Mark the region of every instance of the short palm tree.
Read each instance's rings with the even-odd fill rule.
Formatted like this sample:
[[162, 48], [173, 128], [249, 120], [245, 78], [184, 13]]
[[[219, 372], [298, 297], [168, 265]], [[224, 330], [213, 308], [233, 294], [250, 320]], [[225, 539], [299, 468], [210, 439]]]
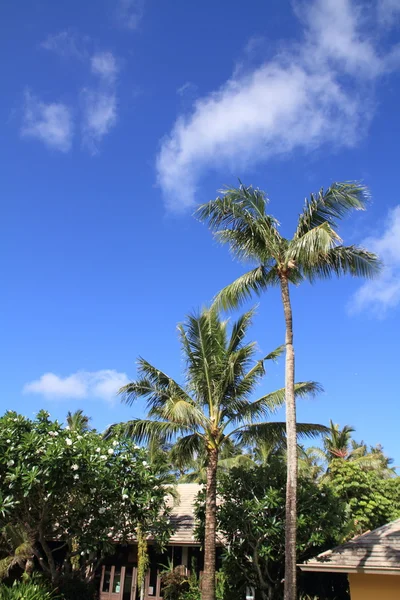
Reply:
[[347, 424], [341, 430], [339, 425], [330, 420], [330, 424], [328, 432], [324, 436], [323, 442], [326, 455], [326, 459], [329, 463], [332, 458], [339, 458], [346, 459], [349, 455], [351, 451], [350, 449], [350, 445], [352, 438], [352, 433], [356, 430]]
[[[184, 386], [142, 358], [138, 361], [139, 378], [120, 389], [124, 401], [130, 405], [138, 398], [147, 398], [148, 415], [146, 419], [136, 419], [126, 424], [126, 431], [140, 443], [149, 443], [153, 437], [161, 443], [174, 442], [174, 454], [190, 462], [195, 456], [206, 454], [206, 508], [204, 573], [202, 583], [202, 600], [215, 600], [216, 479], [219, 457], [225, 446], [232, 443], [246, 444], [256, 439], [278, 440], [285, 436], [285, 423], [264, 421], [285, 400], [285, 393], [283, 389], [264, 395], [253, 402], [250, 398], [265, 372], [264, 365], [266, 360], [275, 359], [281, 352], [281, 348], [259, 360], [255, 360], [256, 348], [255, 343], [245, 343], [245, 336], [254, 313], [250, 311], [241, 316], [230, 328], [227, 321], [222, 321], [216, 310], [204, 310], [198, 315], [189, 316], [184, 324], [178, 327], [181, 345], [186, 364]], [[319, 386], [311, 381], [295, 385], [295, 393], [300, 396], [318, 391]], [[327, 429], [319, 425], [303, 424], [297, 427], [305, 435], [311, 436]]]
[[207, 222], [221, 243], [227, 243], [235, 256], [242, 260], [253, 262], [254, 268], [223, 289], [216, 298], [216, 303], [224, 308], [234, 308], [255, 293], [259, 295], [271, 286], [279, 286], [281, 294], [286, 330], [286, 366], [285, 370], [287, 445], [286, 539], [285, 546], [285, 600], [293, 600], [297, 597], [296, 588], [296, 532], [297, 476], [296, 408], [294, 391], [295, 371], [292, 312], [290, 293], [290, 285], [345, 274], [366, 277], [374, 275], [379, 270], [379, 262], [376, 256], [361, 248], [354, 246], [344, 246], [337, 232], [337, 221], [351, 210], [364, 210], [367, 194], [366, 188], [356, 183], [335, 183], [325, 191], [321, 189], [316, 195], [311, 195], [299, 217], [297, 227], [292, 238], [288, 239], [280, 234], [277, 220], [266, 212], [267, 198], [263, 191], [242, 185], [237, 188], [227, 189], [221, 197], [200, 206], [196, 213], [200, 220]]
[[346, 425], [342, 428], [331, 420], [330, 425], [323, 438], [324, 454], [328, 469], [326, 474], [329, 478], [329, 469], [330, 463], [334, 460], [342, 460], [357, 463], [362, 470], [370, 471], [370, 470], [379, 472], [382, 478], [389, 478], [395, 476], [396, 472], [394, 468], [390, 467], [392, 460], [384, 454], [383, 449], [380, 445], [369, 447], [363, 442], [359, 443], [352, 439], [352, 434], [355, 430], [350, 426]]
[[89, 428], [90, 417], [84, 414], [82, 409], [79, 409], [74, 412], [68, 411], [66, 419], [67, 424], [68, 428], [72, 431], [81, 432], [87, 431]]

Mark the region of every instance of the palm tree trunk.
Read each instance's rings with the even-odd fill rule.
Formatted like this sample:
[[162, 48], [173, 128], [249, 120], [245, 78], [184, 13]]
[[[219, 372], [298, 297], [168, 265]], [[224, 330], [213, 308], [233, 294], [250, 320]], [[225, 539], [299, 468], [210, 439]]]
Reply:
[[204, 547], [204, 569], [201, 590], [201, 596], [202, 600], [215, 600], [215, 585], [216, 563], [216, 486], [218, 458], [218, 451], [215, 447], [208, 451], [206, 494], [205, 534]]
[[286, 347], [285, 376], [286, 420], [287, 450], [287, 475], [286, 498], [285, 557], [284, 600], [295, 600], [297, 596], [296, 587], [296, 536], [297, 514], [297, 446], [295, 390], [295, 360], [293, 342], [292, 310], [291, 305], [288, 280], [285, 276], [281, 276], [281, 293], [284, 311], [286, 329], [285, 342]]

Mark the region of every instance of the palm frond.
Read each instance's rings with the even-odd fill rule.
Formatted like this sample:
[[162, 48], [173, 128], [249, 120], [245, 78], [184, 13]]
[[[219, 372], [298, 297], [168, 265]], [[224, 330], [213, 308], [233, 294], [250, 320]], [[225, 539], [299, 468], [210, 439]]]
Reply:
[[[285, 388], [280, 389], [265, 395], [257, 400], [253, 401], [243, 400], [241, 404], [237, 403], [234, 414], [229, 414], [228, 410], [226, 415], [229, 419], [229, 423], [252, 422], [257, 419], [267, 417], [273, 413], [285, 403]], [[295, 384], [295, 394], [296, 398], [302, 398], [315, 395], [323, 391], [322, 386], [316, 382], [309, 381], [307, 382], [300, 382]]]
[[179, 398], [170, 398], [164, 402], [161, 407], [157, 406], [149, 409], [148, 416], [152, 418], [160, 418], [176, 424], [180, 426], [195, 428], [201, 427], [206, 428], [209, 422], [206, 416], [202, 410], [191, 402], [189, 402], [178, 397]]
[[[286, 439], [286, 422], [265, 422], [263, 423], [255, 423], [238, 428], [234, 433], [235, 440], [246, 445], [255, 444], [258, 440], [275, 444], [284, 442]], [[327, 427], [319, 424], [297, 423], [297, 433], [299, 438], [316, 438], [327, 431]]]
[[124, 423], [124, 431], [125, 435], [129, 436], [139, 444], [149, 444], [152, 439], [156, 439], [161, 443], [167, 443], [174, 440], [179, 434], [186, 434], [193, 431], [190, 427], [167, 421], [163, 421], [146, 419], [134, 419]]
[[334, 227], [336, 226], [336, 220], [343, 218], [350, 210], [364, 210], [369, 197], [368, 189], [363, 185], [358, 182], [333, 183], [327, 190], [321, 188], [317, 194], [311, 194], [310, 199], [305, 201], [305, 205], [303, 211], [299, 217], [297, 229], [293, 239], [300, 239], [306, 233], [312, 229], [321, 225], [322, 223], [327, 222]]
[[191, 464], [196, 455], [200, 454], [204, 446], [204, 441], [198, 433], [194, 433], [178, 438], [173, 447], [170, 454], [173, 464], [181, 469]]
[[355, 277], [360, 277], [373, 278], [378, 274], [382, 266], [378, 257], [374, 254], [362, 248], [355, 246], [338, 246], [319, 256], [318, 259], [308, 264], [306, 263], [302, 264], [302, 269], [308, 280], [312, 282], [317, 279], [324, 278], [329, 278], [335, 275], [339, 276], [344, 274], [348, 274]]
[[321, 224], [309, 230], [300, 237], [295, 239], [290, 242], [286, 253], [286, 263], [293, 262], [298, 266], [312, 264], [319, 261], [321, 256], [323, 256], [342, 241], [341, 239], [329, 223], [326, 221]]
[[254, 269], [240, 276], [233, 282], [222, 289], [214, 298], [213, 305], [220, 308], [226, 309], [236, 308], [251, 298], [253, 294], [259, 295], [269, 287], [269, 285], [278, 284], [279, 280], [275, 269], [267, 270], [262, 264]]
[[234, 352], [239, 348], [243, 341], [246, 335], [248, 329], [252, 322], [253, 317], [255, 312], [255, 308], [253, 308], [241, 315], [237, 321], [235, 321], [232, 327], [229, 343], [227, 349], [227, 353], [228, 355]]

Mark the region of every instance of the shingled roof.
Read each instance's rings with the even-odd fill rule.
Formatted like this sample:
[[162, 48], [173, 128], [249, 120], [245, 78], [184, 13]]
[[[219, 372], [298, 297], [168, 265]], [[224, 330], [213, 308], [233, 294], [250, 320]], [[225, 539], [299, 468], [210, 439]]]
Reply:
[[169, 543], [183, 545], [187, 544], [194, 545], [198, 544], [194, 537], [194, 528], [195, 524], [194, 511], [194, 503], [196, 496], [203, 486], [194, 482], [193, 484], [177, 484], [176, 488], [177, 496], [173, 503], [171, 518], [171, 523], [174, 527], [174, 531], [170, 539]]
[[340, 546], [321, 554], [298, 566], [304, 571], [339, 572], [351, 573], [360, 572], [382, 574], [400, 574], [400, 518], [384, 526], [359, 536]]

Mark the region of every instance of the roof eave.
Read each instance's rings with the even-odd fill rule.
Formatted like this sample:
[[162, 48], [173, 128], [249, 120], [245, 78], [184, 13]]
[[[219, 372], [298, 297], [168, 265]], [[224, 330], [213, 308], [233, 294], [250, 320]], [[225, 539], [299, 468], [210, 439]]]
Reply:
[[387, 568], [367, 567], [351, 567], [343, 565], [309, 564], [299, 564], [297, 565], [303, 572], [326, 572], [354, 574], [360, 573], [367, 574], [375, 574], [396, 575], [400, 575], [400, 569]]

